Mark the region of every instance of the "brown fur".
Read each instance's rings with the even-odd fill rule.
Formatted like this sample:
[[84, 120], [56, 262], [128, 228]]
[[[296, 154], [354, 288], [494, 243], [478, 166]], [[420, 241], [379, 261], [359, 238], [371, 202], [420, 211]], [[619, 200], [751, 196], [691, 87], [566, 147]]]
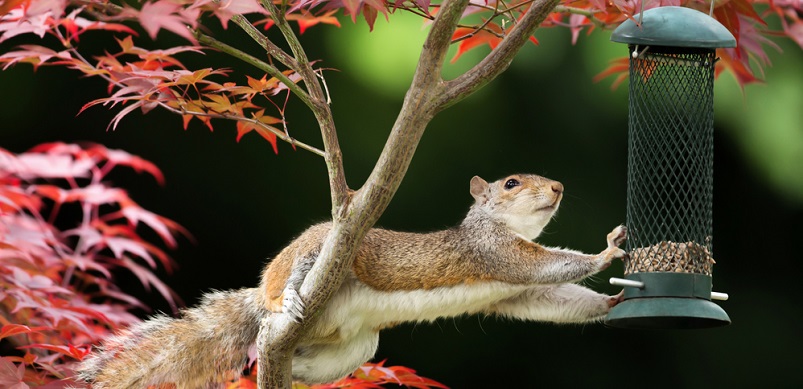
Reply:
[[[517, 283], [529, 282], [529, 278], [522, 276], [521, 269], [533, 266], [525, 262], [544, 257], [544, 250], [538, 244], [520, 239], [508, 239], [504, 241], [484, 242], [493, 247], [494, 256], [498, 259], [491, 262], [482, 250], [477, 250], [477, 243], [489, 238], [474, 233], [481, 221], [468, 218], [462, 225], [451, 229], [427, 233], [401, 232], [375, 228], [367, 233], [357, 251], [352, 270], [361, 282], [379, 291], [414, 290], [466, 284], [481, 281], [499, 281]], [[310, 228], [279, 253], [266, 268], [263, 274], [262, 286], [268, 297], [266, 308], [273, 312], [281, 312], [285, 288], [292, 269], [300, 258], [319, 249], [331, 227], [330, 223], [321, 223]], [[551, 196], [556, 204], [562, 196], [563, 185], [556, 181], [533, 175], [514, 175], [491, 185], [501, 186], [510, 178], [519, 180], [522, 184], [509, 190], [497, 190], [490, 201], [497, 205], [502, 205], [521, 195], [522, 191], [529, 191], [545, 198]], [[471, 192], [475, 199], [482, 199], [489, 184], [480, 179], [471, 181]]]
[[[315, 321], [299, 341], [293, 357], [293, 378], [312, 383], [330, 381], [348, 374], [375, 354], [379, 330], [407, 321], [428, 321], [441, 317], [480, 312], [527, 320], [545, 320], [559, 322], [586, 322], [600, 319], [621, 297], [602, 295], [572, 283], [605, 268], [611, 260], [625, 255], [618, 247], [626, 233], [621, 226], [608, 235], [608, 246], [601, 254], [589, 255], [567, 250], [547, 248], [531, 242], [552, 217], [563, 195], [562, 184], [534, 175], [514, 175], [489, 184], [477, 176], [470, 181], [470, 192], [476, 201], [459, 227], [428, 233], [396, 232], [377, 228], [369, 230], [357, 250], [351, 273], [326, 307], [314, 317]], [[179, 319], [158, 316], [117, 334], [84, 360], [78, 370], [78, 379], [93, 383], [94, 388], [138, 388], [175, 381], [178, 389], [204, 388], [238, 374], [257, 339], [270, 339], [273, 320], [307, 319], [298, 292], [332, 225], [326, 222], [309, 228], [280, 252], [266, 268], [258, 288], [210, 293], [198, 307], [185, 310]]]
[[[211, 380], [218, 381], [238, 375], [245, 364], [248, 349], [255, 338], [257, 329], [252, 323], [258, 323], [263, 314], [258, 306], [260, 299], [256, 288], [226, 292], [217, 292], [206, 295], [200, 307], [185, 310], [179, 319], [158, 316], [125, 330], [106, 340], [100, 350], [87, 357], [83, 362], [79, 371], [79, 378], [93, 382], [93, 389], [144, 388], [153, 383], [154, 377], [176, 375], [185, 378], [177, 384], [177, 389], [205, 388]], [[238, 328], [240, 331], [230, 332], [230, 327]], [[169, 358], [170, 363], [165, 363], [165, 358]]]

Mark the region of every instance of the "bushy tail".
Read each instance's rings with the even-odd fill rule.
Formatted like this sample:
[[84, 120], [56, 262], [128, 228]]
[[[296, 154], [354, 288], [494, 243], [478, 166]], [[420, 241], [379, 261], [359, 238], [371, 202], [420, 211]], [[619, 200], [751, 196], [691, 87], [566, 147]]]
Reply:
[[175, 383], [178, 388], [206, 388], [217, 382], [223, 382], [238, 375], [245, 365], [249, 349], [254, 345], [262, 317], [266, 312], [258, 302], [256, 288], [206, 294], [199, 306], [184, 310], [180, 318], [176, 319], [160, 315], [127, 329], [108, 339], [95, 351], [84, 359], [78, 370], [78, 379], [92, 384], [95, 389], [116, 388], [141, 388], [160, 383]]

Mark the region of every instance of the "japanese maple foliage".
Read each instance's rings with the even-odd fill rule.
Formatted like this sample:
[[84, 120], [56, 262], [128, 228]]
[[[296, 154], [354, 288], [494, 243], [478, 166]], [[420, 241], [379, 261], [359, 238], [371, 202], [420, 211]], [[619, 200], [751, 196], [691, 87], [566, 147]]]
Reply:
[[[301, 142], [291, 136], [284, 118], [286, 102], [290, 93], [300, 96], [306, 92], [299, 84], [298, 66], [275, 46], [269, 45], [255, 26], [273, 27], [278, 13], [283, 19], [297, 23], [302, 34], [308, 28], [321, 24], [340, 25], [335, 13], [341, 12], [353, 20], [362, 15], [372, 28], [378, 16], [400, 11], [411, 12], [431, 21], [442, 4], [428, 0], [274, 0], [152, 0], [139, 3], [99, 0], [0, 0], [0, 43], [20, 35], [55, 36], [59, 45], [25, 44], [0, 55], [3, 68], [18, 64], [66, 66], [86, 75], [105, 79], [109, 84], [109, 96], [89, 102], [85, 108], [100, 104], [122, 107], [109, 124], [114, 129], [125, 116], [136, 110], [146, 113], [157, 106], [183, 116], [184, 129], [195, 118], [211, 129], [221, 120], [236, 122], [237, 140], [253, 131], [269, 142], [276, 152], [278, 139], [322, 155], [322, 151]], [[769, 62], [765, 47], [777, 47], [769, 38], [775, 35], [787, 36], [803, 47], [803, 23], [799, 17], [803, 9], [801, 0], [714, 0], [713, 16], [729, 29], [737, 39], [737, 48], [718, 50], [723, 64], [717, 71], [730, 70], [741, 85], [758, 81]], [[638, 0], [563, 0], [543, 23], [542, 27], [565, 27], [571, 30], [572, 42], [577, 41], [581, 32], [613, 28], [642, 10], [662, 6], [683, 6], [709, 12], [711, 2], [700, 0], [655, 0], [642, 3]], [[453, 36], [453, 44], [459, 45], [454, 61], [467, 51], [486, 45], [495, 48], [532, 4], [534, 0], [471, 0]], [[260, 44], [265, 46], [272, 57], [268, 62], [260, 60], [265, 53], [249, 54], [207, 35], [202, 24], [215, 20], [226, 29], [232, 20]], [[256, 67], [254, 74], [230, 76], [228, 70], [212, 65], [199, 69], [187, 69], [178, 57], [201, 53], [210, 49], [220, 50]], [[117, 46], [107, 48], [103, 55], [83, 55], [80, 39], [86, 32], [99, 30], [114, 33]], [[140, 48], [135, 41], [140, 35], [137, 30], [155, 40], [163, 30], [183, 37], [190, 45], [155, 50]], [[596, 79], [616, 74], [615, 86], [624, 79], [622, 61], [616, 61]], [[769, 19], [779, 20], [780, 31], [772, 31], [766, 26]]]
[[[112, 150], [96, 144], [79, 145], [49, 142], [17, 155], [0, 148], [0, 325], [0, 340], [4, 343], [0, 357], [0, 388], [25, 388], [36, 386], [63, 387], [77, 384], [70, 380], [73, 366], [89, 352], [91, 346], [118, 329], [140, 320], [129, 312], [133, 308], [148, 308], [114, 283], [115, 270], [120, 269], [132, 272], [146, 288], [155, 288], [176, 310], [176, 295], [151, 271], [160, 265], [170, 270], [173, 264], [164, 251], [140, 236], [141, 227], [152, 229], [167, 247], [176, 247], [175, 233], [184, 231], [177, 223], [142, 208], [127, 195], [126, 191], [105, 182], [108, 174], [119, 166], [152, 176], [160, 184], [164, 179], [159, 169], [150, 162], [120, 150]], [[402, 367], [385, 367], [381, 363], [366, 365], [340, 382], [313, 388], [377, 388], [388, 382], [414, 388], [445, 387], [437, 382], [415, 375], [413, 370]], [[255, 375], [251, 374], [229, 385], [230, 389], [255, 387]]]
[[93, 144], [80, 146], [72, 144], [51, 143], [40, 145], [25, 153], [16, 155], [0, 148], [0, 325], [0, 339], [4, 356], [0, 356], [0, 387], [24, 388], [56, 381], [60, 387], [70, 382], [58, 380], [72, 376], [71, 366], [89, 352], [89, 347], [118, 328], [139, 321], [129, 310], [144, 305], [115, 284], [113, 275], [120, 268], [133, 273], [145, 287], [157, 289], [174, 308], [177, 302], [174, 293], [151, 272], [160, 264], [169, 270], [173, 263], [163, 250], [139, 236], [144, 226], [155, 232], [168, 248], [176, 245], [174, 234], [182, 229], [175, 222], [144, 209], [131, 199], [123, 189], [114, 187], [103, 181], [114, 168], [123, 167], [153, 176], [160, 183], [164, 178], [155, 165], [134, 155]]
[[[434, 380], [417, 375], [415, 371], [409, 368], [401, 366], [384, 366], [385, 360], [376, 363], [366, 363], [350, 375], [334, 383], [308, 386], [300, 383], [295, 383], [292, 389], [338, 389], [342, 388], [355, 389], [379, 389], [384, 388], [386, 384], [390, 387], [403, 387], [419, 389], [442, 388], [448, 387]], [[242, 378], [226, 386], [226, 389], [256, 389], [255, 371], [250, 375]]]
[[[346, 388], [365, 389], [382, 388], [385, 383], [394, 386], [404, 386], [410, 388], [424, 389], [435, 388], [448, 388], [442, 384], [433, 380], [426, 378], [417, 375], [414, 370], [400, 366], [384, 366], [385, 361], [381, 361], [377, 363], [367, 363], [358, 369], [351, 375], [335, 383], [322, 385], [314, 385], [309, 389], [331, 389]], [[304, 385], [298, 385], [298, 389], [305, 389]]]

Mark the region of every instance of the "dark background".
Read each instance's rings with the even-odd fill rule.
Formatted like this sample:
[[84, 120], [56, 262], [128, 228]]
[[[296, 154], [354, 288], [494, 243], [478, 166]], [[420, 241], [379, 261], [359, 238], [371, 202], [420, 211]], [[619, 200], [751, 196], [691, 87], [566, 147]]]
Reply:
[[[376, 360], [412, 367], [422, 374], [456, 388], [540, 387], [794, 387], [800, 385], [803, 340], [800, 279], [803, 202], [803, 126], [801, 118], [801, 51], [796, 45], [784, 44], [785, 54], [770, 53], [776, 65], [768, 70], [766, 86], [750, 86], [743, 95], [729, 75], [721, 78], [717, 85], [714, 222], [715, 290], [729, 293], [732, 299], [720, 303], [734, 323], [724, 328], [688, 331], [632, 331], [607, 328], [600, 324], [573, 326], [515, 322], [474, 316], [405, 325], [383, 332]], [[253, 286], [264, 263], [304, 228], [329, 216], [329, 199], [325, 165], [320, 157], [279, 144], [279, 156], [259, 137], [250, 133], [237, 144], [232, 123], [218, 122], [213, 133], [196, 122], [183, 132], [180, 118], [161, 111], [129, 114], [114, 132], [104, 130], [116, 112], [97, 107], [75, 116], [85, 102], [104, 96], [106, 84], [98, 80], [82, 78], [65, 69], [43, 67], [34, 72], [27, 64], [0, 72], [0, 147], [19, 153], [41, 142], [90, 140], [148, 158], [163, 170], [167, 183], [161, 188], [150, 178], [122, 172], [111, 177], [146, 208], [179, 222], [193, 234], [195, 242], [182, 238], [179, 249], [172, 252], [181, 269], [163, 277], [190, 306], [207, 290]], [[562, 181], [568, 190], [558, 216], [538, 241], [594, 253], [604, 248], [606, 233], [625, 220], [627, 110], [625, 85], [612, 93], [608, 81], [596, 84], [590, 80], [615, 56], [624, 55], [624, 47], [607, 41], [605, 33], [581, 38], [577, 46], [570, 46], [568, 30], [539, 31], [540, 47], [526, 47], [511, 69], [481, 92], [442, 113], [430, 124], [402, 186], [378, 225], [389, 228], [424, 232], [458, 224], [471, 202], [467, 184], [474, 174], [492, 180], [513, 172], [532, 172]], [[394, 63], [402, 44], [417, 47], [421, 34], [420, 25], [394, 34], [395, 20], [370, 36], [365, 25], [312, 28], [303, 37], [310, 57], [324, 59], [323, 66], [340, 70], [326, 73], [350, 186], [357, 189], [369, 174], [398, 111], [404, 91], [396, 85], [409, 81], [415, 57]], [[318, 131], [303, 105], [290, 103], [290, 132], [301, 140], [320, 145]], [[217, 54], [187, 58], [207, 66], [232, 67], [235, 81], [244, 81], [241, 71], [259, 77], [254, 71]], [[604, 281], [623, 272], [619, 263], [585, 283], [606, 294], [619, 292]], [[120, 281], [161, 311], [169, 308], [122, 273]], [[109, 43], [97, 35], [81, 39], [86, 48]], [[249, 42], [243, 35], [231, 30], [226, 37], [232, 42]], [[471, 55], [452, 65], [450, 73], [470, 64]], [[16, 39], [0, 44], [1, 53], [25, 40]], [[163, 32], [163, 45], [178, 41]]]

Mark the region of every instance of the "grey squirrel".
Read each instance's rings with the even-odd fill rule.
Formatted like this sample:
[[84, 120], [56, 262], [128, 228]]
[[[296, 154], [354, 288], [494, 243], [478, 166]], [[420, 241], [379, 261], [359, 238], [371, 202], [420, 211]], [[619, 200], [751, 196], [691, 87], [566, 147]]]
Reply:
[[[563, 323], [581, 323], [599, 320], [622, 299], [621, 293], [613, 296], [600, 294], [575, 283], [606, 268], [611, 261], [626, 255], [618, 246], [626, 239], [626, 229], [620, 225], [607, 235], [607, 247], [596, 256], [570, 250], [545, 247], [533, 242], [555, 213], [563, 196], [563, 184], [540, 176], [518, 174], [490, 183], [475, 175], [470, 182], [470, 192], [475, 201], [461, 224], [446, 230], [427, 233], [398, 232], [376, 228], [369, 230], [359, 247], [350, 273], [299, 343], [292, 362], [292, 379], [308, 383], [332, 382], [347, 375], [376, 354], [380, 330], [404, 322], [418, 322], [475, 313], [519, 319]], [[304, 304], [297, 292], [310, 266], [314, 263], [331, 224], [324, 223], [311, 226], [277, 255], [265, 268], [259, 287], [207, 294], [199, 306], [185, 310], [177, 320], [161, 314], [109, 338], [80, 364], [78, 378], [98, 388], [143, 388], [152, 384], [175, 383], [178, 388], [205, 388], [236, 377], [246, 363], [248, 351], [254, 346], [261, 321], [270, 315], [287, 315], [294, 320], [304, 319]]]

